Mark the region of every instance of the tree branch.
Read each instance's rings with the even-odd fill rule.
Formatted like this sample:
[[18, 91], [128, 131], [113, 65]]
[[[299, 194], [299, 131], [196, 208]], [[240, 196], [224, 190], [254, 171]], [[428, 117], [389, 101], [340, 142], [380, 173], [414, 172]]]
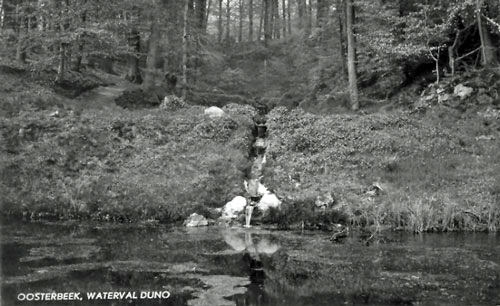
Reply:
[[471, 55], [476, 52], [480, 50], [481, 50], [482, 47], [481, 46], [472, 51], [462, 56], [457, 58], [456, 61], [458, 61], [470, 55]]

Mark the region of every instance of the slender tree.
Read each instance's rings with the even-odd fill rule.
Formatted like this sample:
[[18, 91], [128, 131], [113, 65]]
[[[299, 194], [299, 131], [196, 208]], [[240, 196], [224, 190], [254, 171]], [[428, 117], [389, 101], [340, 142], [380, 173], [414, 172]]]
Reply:
[[239, 19], [238, 36], [238, 42], [242, 42], [243, 32], [243, 17], [244, 15], [243, 0], [239, 0]]
[[249, 0], [249, 15], [248, 13], [249, 21], [249, 41], [253, 41], [253, 27], [254, 9], [253, 0]]
[[309, 0], [308, 3], [307, 8], [308, 6], [307, 19], [307, 32], [310, 33], [312, 29], [313, 23], [313, 17], [312, 19], [313, 12], [312, 8], [313, 8], [312, 0]]
[[222, 24], [223, 4], [223, 0], [219, 0], [219, 4], [218, 21], [218, 42], [220, 43], [222, 42], [223, 28]]
[[155, 86], [156, 64], [158, 56], [159, 41], [161, 37], [159, 21], [155, 13], [153, 13], [151, 25], [151, 33], [149, 38], [147, 59], [146, 60], [146, 65], [144, 81], [142, 85], [144, 90], [149, 90]]
[[292, 33], [291, 18], [291, 6], [292, 0], [288, 0], [287, 11], [287, 18], [288, 32], [291, 36]]
[[274, 32], [274, 36], [276, 39], [280, 39], [280, 29], [281, 31], [280, 22], [280, 17], [279, 4], [279, 0], [273, 0], [273, 7], [274, 17], [273, 24]]
[[341, 63], [342, 71], [342, 75], [344, 79], [347, 77], [347, 71], [345, 55], [345, 50], [344, 27], [343, 25], [344, 23], [342, 18], [344, 14], [345, 16], [345, 5], [344, 0], [337, 0], [336, 3], [336, 14], [338, 26], [338, 30], [339, 44], [338, 43], [339, 52]]
[[359, 102], [357, 82], [357, 76], [355, 58], [356, 60], [356, 52], [354, 36], [353, 30], [354, 18], [354, 7], [353, 0], [346, 0], [346, 29], [347, 35], [348, 57], [348, 65], [349, 85], [349, 89], [351, 102], [351, 106], [353, 110], [359, 110]]
[[230, 0], [226, 0], [226, 43], [229, 43], [230, 37], [230, 27], [231, 15], [230, 4]]
[[482, 19], [484, 0], [476, 0], [476, 12], [477, 26], [479, 33], [481, 43], [482, 65], [485, 66], [489, 66], [497, 64], [496, 52], [497, 48], [495, 48], [490, 35], [487, 28], [484, 24]]
[[264, 8], [264, 15], [263, 20], [264, 18], [264, 45], [267, 46], [269, 41], [271, 38], [271, 28], [270, 19], [271, 15], [270, 12], [271, 6], [269, 2], [272, 0], [263, 0]]
[[20, 3], [16, 3], [15, 8], [15, 26], [17, 34], [16, 57], [16, 61], [21, 64], [24, 64], [26, 61], [26, 50], [25, 46], [26, 34], [27, 28], [25, 22], [25, 6], [24, 8], [25, 3], [21, 0]]
[[188, 77], [187, 79], [188, 69], [187, 65], [188, 63], [188, 31], [189, 9], [189, 0], [185, 0], [185, 3], [183, 17], [183, 28], [182, 51], [182, 96], [185, 100], [187, 96], [188, 84]]
[[286, 31], [287, 29], [286, 22], [286, 0], [282, 0], [282, 26], [283, 36], [285, 39], [286, 35]]

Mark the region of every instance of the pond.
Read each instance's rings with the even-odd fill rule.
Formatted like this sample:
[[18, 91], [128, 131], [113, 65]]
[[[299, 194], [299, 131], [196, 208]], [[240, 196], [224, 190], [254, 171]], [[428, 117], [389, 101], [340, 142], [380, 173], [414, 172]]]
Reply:
[[413, 235], [405, 233], [393, 233], [376, 243], [367, 246], [353, 234], [342, 243], [331, 243], [328, 233], [279, 231], [260, 228], [179, 228], [148, 224], [123, 225], [95, 223], [27, 223], [4, 222], [1, 228], [2, 305], [221, 305], [284, 305], [288, 306], [317, 305], [500, 305], [500, 236], [496, 234], [478, 233], [458, 233]]

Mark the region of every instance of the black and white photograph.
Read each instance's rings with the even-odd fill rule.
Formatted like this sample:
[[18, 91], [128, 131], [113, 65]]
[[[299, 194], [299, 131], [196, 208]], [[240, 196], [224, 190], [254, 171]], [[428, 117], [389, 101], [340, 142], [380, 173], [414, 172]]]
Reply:
[[500, 306], [500, 0], [0, 0], [0, 306], [398, 306]]

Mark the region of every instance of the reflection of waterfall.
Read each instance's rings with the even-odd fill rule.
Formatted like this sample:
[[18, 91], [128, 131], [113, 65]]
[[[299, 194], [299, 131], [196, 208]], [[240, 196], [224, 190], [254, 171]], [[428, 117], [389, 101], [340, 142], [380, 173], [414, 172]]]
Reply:
[[266, 237], [261, 237], [257, 238], [252, 237], [252, 233], [248, 231], [243, 232], [237, 231], [233, 229], [227, 229], [221, 232], [225, 241], [233, 250], [240, 252], [245, 252], [252, 256], [269, 255], [273, 254], [280, 249], [278, 244], [271, 241]]
[[267, 305], [268, 298], [264, 289], [264, 285], [266, 277], [262, 257], [271, 255], [277, 252], [280, 248], [278, 244], [265, 237], [257, 236], [258, 237], [252, 236], [252, 233], [248, 231], [242, 232], [232, 229], [228, 229], [222, 232], [225, 242], [234, 250], [243, 254], [243, 261], [247, 267], [247, 271], [250, 281], [245, 294], [235, 297], [236, 306], [254, 306]]

